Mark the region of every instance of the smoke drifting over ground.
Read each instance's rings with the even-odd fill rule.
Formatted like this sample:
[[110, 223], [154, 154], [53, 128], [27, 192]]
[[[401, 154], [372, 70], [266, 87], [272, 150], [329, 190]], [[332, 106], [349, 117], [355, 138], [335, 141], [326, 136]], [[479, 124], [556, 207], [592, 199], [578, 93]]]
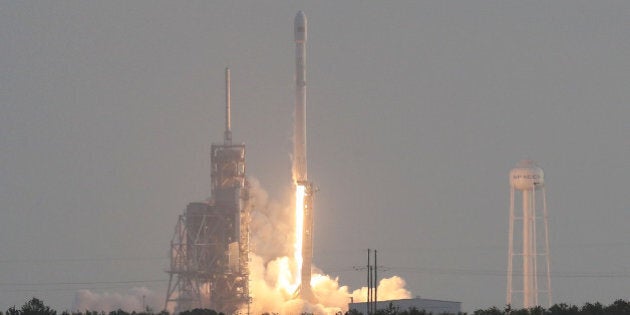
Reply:
[[160, 310], [163, 306], [163, 294], [157, 294], [145, 287], [131, 288], [126, 294], [114, 293], [96, 293], [89, 290], [81, 290], [76, 293], [73, 310], [80, 311], [95, 311], [108, 313], [120, 309], [129, 312], [135, 311], [136, 312], [146, 311], [148, 308], [152, 310]]
[[[272, 201], [257, 179], [249, 179], [250, 195], [254, 203], [254, 209], [251, 214], [250, 288], [252, 299], [251, 314], [276, 313], [285, 315], [306, 313], [321, 314], [334, 314], [347, 311], [347, 306], [351, 299], [355, 302], [366, 301], [367, 287], [352, 290], [348, 287], [339, 284], [338, 278], [333, 278], [314, 266], [311, 284], [312, 290], [318, 300], [314, 304], [295, 297], [298, 270], [293, 255], [294, 228], [295, 216], [290, 198], [281, 202]], [[117, 293], [96, 293], [89, 290], [81, 290], [76, 293], [73, 309], [81, 311], [87, 310], [108, 312], [120, 309], [129, 312], [134, 311], [139, 312], [145, 310], [147, 306], [153, 310], [161, 310], [164, 296], [143, 287], [134, 288], [123, 294]], [[390, 278], [381, 280], [378, 286], [378, 300], [410, 298], [411, 294], [405, 288], [405, 280], [395, 276]], [[285, 196], [290, 196], [289, 189]]]
[[[360, 288], [352, 291], [346, 286], [339, 285], [338, 278], [333, 278], [314, 267], [311, 286], [318, 302], [314, 303], [295, 298], [297, 268], [292, 253], [293, 236], [295, 232], [293, 224], [295, 215], [290, 201], [279, 203], [270, 200], [268, 195], [262, 188], [258, 180], [250, 178], [250, 193], [254, 200], [255, 206], [252, 213], [251, 232], [250, 277], [251, 281], [250, 287], [252, 298], [251, 311], [256, 315], [264, 312], [286, 314], [299, 314], [303, 313], [324, 314], [334, 314], [340, 311], [345, 312], [351, 297], [354, 302], [366, 301], [367, 287]], [[380, 281], [378, 287], [378, 300], [411, 298], [411, 293], [405, 289], [405, 282], [402, 278], [395, 276]]]
[[[250, 269], [252, 300], [251, 310], [255, 314], [260, 314], [264, 312], [286, 314], [299, 314], [303, 313], [324, 314], [335, 314], [340, 311], [345, 312], [351, 299], [355, 302], [361, 302], [366, 301], [367, 287], [363, 287], [352, 291], [346, 286], [341, 286], [337, 279], [318, 272], [314, 272], [311, 284], [313, 292], [318, 300], [317, 304], [294, 298], [295, 286], [291, 285], [294, 279], [294, 261], [288, 256], [279, 257], [271, 261], [266, 262], [260, 257], [253, 254]], [[378, 286], [378, 300], [384, 300], [411, 298], [411, 293], [405, 289], [405, 282], [402, 278], [396, 276], [381, 280]]]

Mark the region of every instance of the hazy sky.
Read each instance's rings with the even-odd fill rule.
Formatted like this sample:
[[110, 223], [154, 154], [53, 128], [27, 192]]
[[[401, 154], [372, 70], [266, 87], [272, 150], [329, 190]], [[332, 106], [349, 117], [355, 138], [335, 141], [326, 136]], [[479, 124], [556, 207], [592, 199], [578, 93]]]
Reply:
[[127, 292], [131, 287], [144, 286], [162, 295], [166, 287], [169, 244], [177, 218], [188, 202], [206, 199], [210, 193], [209, 143], [222, 140], [225, 65], [232, 67], [233, 139], [247, 143], [249, 176], [256, 177], [275, 200], [286, 200], [289, 183], [294, 74], [293, 17], [303, 9], [309, 18], [308, 67], [308, 129], [309, 176], [320, 188], [315, 205], [315, 264], [354, 289], [364, 284], [366, 276], [351, 267], [365, 264], [366, 248], [378, 248], [384, 276], [401, 275], [412, 294], [430, 298], [462, 301], [464, 311], [505, 303], [509, 198], [508, 171], [522, 158], [534, 158], [545, 171], [550, 219], [554, 302], [580, 303], [628, 298], [630, 285], [630, 199], [628, 191], [630, 165], [630, 2], [626, 1], [58, 1], [0, 1], [0, 311], [36, 296], [57, 309], [71, 308], [76, 290], [86, 288], [98, 293]]

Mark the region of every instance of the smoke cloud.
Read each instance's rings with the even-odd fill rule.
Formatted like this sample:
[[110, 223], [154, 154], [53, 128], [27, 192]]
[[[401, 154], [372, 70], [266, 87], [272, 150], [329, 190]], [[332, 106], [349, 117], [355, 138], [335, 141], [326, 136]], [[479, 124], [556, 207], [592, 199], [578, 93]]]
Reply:
[[[252, 298], [251, 311], [255, 314], [267, 313], [294, 314], [310, 313], [317, 314], [334, 314], [347, 311], [347, 306], [351, 299], [356, 302], [366, 301], [367, 293], [367, 286], [350, 292], [348, 287], [340, 285], [338, 279], [319, 273], [314, 273], [311, 284], [312, 290], [319, 302], [313, 303], [295, 298], [295, 287], [291, 285], [294, 281], [295, 269], [293, 260], [287, 256], [279, 257], [266, 263], [260, 256], [252, 254], [250, 266], [251, 292]], [[381, 280], [378, 286], [378, 300], [386, 300], [411, 298], [410, 292], [405, 289], [405, 282], [402, 278], [396, 276]]]
[[[353, 291], [347, 287], [339, 284], [338, 278], [333, 278], [314, 268], [311, 284], [312, 289], [318, 301], [314, 303], [295, 298], [296, 264], [292, 256], [294, 209], [288, 206], [293, 204], [290, 200], [280, 203], [271, 201], [257, 179], [250, 179], [250, 195], [254, 198], [255, 205], [252, 213], [251, 236], [250, 288], [252, 299], [251, 310], [253, 314], [270, 313], [277, 313], [285, 315], [308, 313], [319, 314], [334, 314], [347, 311], [347, 306], [351, 299], [356, 302], [366, 301], [367, 293], [367, 286]], [[385, 300], [411, 298], [411, 294], [405, 287], [405, 282], [402, 278], [396, 276], [381, 280], [378, 286], [378, 300]], [[287, 191], [287, 196], [292, 195]]]
[[114, 293], [96, 293], [89, 290], [80, 290], [76, 292], [74, 301], [73, 310], [80, 311], [95, 311], [108, 313], [120, 309], [129, 312], [140, 312], [144, 311], [148, 308], [152, 310], [160, 310], [163, 306], [163, 295], [159, 295], [145, 287], [137, 287], [129, 290], [126, 294]]
[[[261, 186], [259, 181], [255, 178], [247, 178], [250, 185], [250, 195], [251, 199], [254, 203], [254, 208], [251, 214], [250, 231], [250, 249], [267, 262], [275, 258], [288, 255], [291, 251], [293, 230], [293, 209], [286, 206], [291, 204], [288, 199], [281, 203], [269, 199], [269, 195]], [[284, 195], [290, 196], [288, 189]]]
[[[311, 286], [317, 302], [313, 303], [296, 298], [297, 266], [292, 254], [293, 248], [294, 226], [295, 214], [290, 197], [282, 202], [273, 201], [255, 178], [250, 178], [250, 192], [254, 205], [251, 215], [250, 289], [252, 300], [250, 310], [253, 314], [276, 313], [286, 315], [307, 313], [320, 314], [334, 314], [347, 311], [347, 306], [351, 299], [355, 302], [365, 302], [368, 288], [364, 287], [352, 291], [346, 286], [340, 285], [338, 280], [313, 267]], [[81, 290], [76, 293], [73, 309], [79, 311], [102, 311], [106, 313], [120, 309], [129, 312], [143, 312], [148, 307], [153, 310], [162, 310], [164, 295], [158, 294], [144, 287], [136, 287], [125, 293], [98, 293], [88, 290]], [[411, 298], [411, 293], [405, 289], [405, 282], [402, 278], [396, 276], [381, 280], [378, 286], [378, 300]], [[287, 189], [286, 196], [292, 195]]]

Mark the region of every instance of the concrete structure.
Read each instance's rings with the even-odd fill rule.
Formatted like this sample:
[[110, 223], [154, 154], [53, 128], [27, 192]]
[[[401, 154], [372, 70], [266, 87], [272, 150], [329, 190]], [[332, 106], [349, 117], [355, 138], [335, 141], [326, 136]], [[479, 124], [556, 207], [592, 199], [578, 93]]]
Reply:
[[[407, 310], [411, 308], [415, 308], [419, 310], [423, 310], [434, 315], [443, 314], [458, 314], [461, 310], [461, 302], [427, 299], [419, 298], [384, 301], [377, 301], [377, 310], [387, 309], [391, 306], [401, 311]], [[360, 303], [349, 303], [348, 306], [349, 310], [355, 309], [365, 315], [368, 315], [367, 308], [367, 303], [362, 302]]]
[[171, 244], [171, 259], [169, 272], [169, 281], [165, 309], [172, 303], [175, 313], [198, 308], [207, 308], [228, 314], [232, 314], [249, 304], [249, 236], [250, 208], [248, 184], [245, 177], [245, 146], [241, 144], [232, 144], [230, 113], [230, 70], [226, 68], [226, 127], [223, 144], [211, 144], [211, 199], [207, 202], [190, 203], [183, 214], [179, 218]]
[[[518, 163], [517, 167], [510, 171], [510, 205], [508, 264], [506, 303], [515, 307], [531, 308], [542, 304], [539, 298], [540, 293], [546, 293], [547, 299], [547, 306], [551, 306], [552, 302], [551, 293], [549, 233], [543, 170], [530, 160], [525, 160]], [[521, 238], [520, 244], [515, 244], [515, 236]], [[519, 279], [514, 277], [515, 268], [518, 275], [523, 275]], [[521, 226], [515, 225], [515, 222], [520, 220]], [[516, 257], [516, 269], [514, 265], [515, 261]]]

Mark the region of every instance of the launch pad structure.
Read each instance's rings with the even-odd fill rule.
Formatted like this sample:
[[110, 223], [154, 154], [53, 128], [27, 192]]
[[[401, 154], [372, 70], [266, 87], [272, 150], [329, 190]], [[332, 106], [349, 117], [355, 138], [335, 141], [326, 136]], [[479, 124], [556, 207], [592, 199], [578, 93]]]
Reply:
[[229, 67], [226, 71], [226, 106], [224, 144], [211, 144], [211, 199], [207, 202], [194, 202], [189, 204], [183, 214], [179, 216], [171, 243], [169, 281], [165, 305], [166, 310], [170, 304], [175, 304], [174, 309], [175, 313], [198, 308], [205, 308], [228, 314], [233, 314], [249, 302], [249, 230], [251, 206], [248, 183], [245, 176], [245, 144], [232, 144], [230, 108], [230, 72]]

